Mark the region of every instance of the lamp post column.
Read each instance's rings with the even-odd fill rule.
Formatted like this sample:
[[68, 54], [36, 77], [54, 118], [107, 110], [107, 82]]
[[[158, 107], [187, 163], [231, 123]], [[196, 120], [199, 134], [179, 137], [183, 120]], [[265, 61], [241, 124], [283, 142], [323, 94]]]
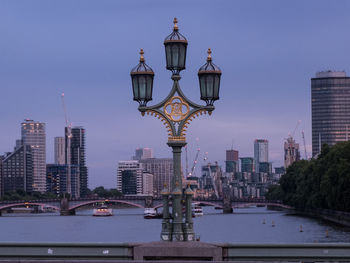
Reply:
[[169, 205], [169, 194], [170, 194], [167, 188], [167, 186], [164, 186], [164, 188], [161, 193], [163, 200], [163, 219], [162, 223], [161, 240], [166, 241], [171, 241], [172, 239], [172, 230], [170, 222]]
[[182, 189], [181, 166], [181, 152], [182, 148], [186, 145], [186, 141], [168, 141], [168, 146], [172, 147], [173, 153], [173, 165], [174, 173], [172, 181], [172, 215], [173, 219], [172, 224], [172, 236], [173, 240], [178, 241], [184, 241], [183, 224], [182, 201]]

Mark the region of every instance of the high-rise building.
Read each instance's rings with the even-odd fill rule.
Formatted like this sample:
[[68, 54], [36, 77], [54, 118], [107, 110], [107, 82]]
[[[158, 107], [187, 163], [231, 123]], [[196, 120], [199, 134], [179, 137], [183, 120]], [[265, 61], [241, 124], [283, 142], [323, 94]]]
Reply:
[[150, 148], [137, 148], [135, 151], [135, 157], [134, 155], [133, 160], [137, 160], [153, 158], [153, 150]]
[[143, 172], [142, 177], [143, 184], [143, 188], [142, 193], [145, 195], [153, 196], [153, 175], [147, 172]]
[[143, 169], [153, 175], [153, 183], [154, 193], [156, 196], [160, 196], [160, 194], [164, 187], [164, 185], [167, 185], [170, 190], [171, 182], [171, 181], [173, 177], [173, 159], [171, 158], [150, 158], [148, 159], [142, 159], [141, 158], [140, 163], [142, 163]]
[[[58, 196], [68, 192], [67, 185], [68, 165], [62, 164], [47, 164], [47, 191], [55, 194]], [[78, 198], [80, 195], [80, 191], [79, 186], [80, 188], [79, 175], [79, 165], [70, 165], [71, 173], [70, 172], [71, 178], [71, 194], [73, 198]]]
[[263, 173], [271, 174], [272, 172], [272, 163], [268, 162], [260, 162], [259, 165], [259, 169], [260, 171], [258, 172]]
[[226, 156], [225, 167], [225, 171], [228, 173], [234, 173], [239, 171], [239, 152], [235, 150], [231, 149], [232, 150], [226, 150]]
[[291, 137], [290, 136], [284, 144], [284, 167], [286, 168], [296, 161], [300, 160], [300, 157], [299, 144], [295, 142], [295, 140]]
[[33, 185], [32, 187], [33, 191], [43, 192], [42, 193], [46, 192], [46, 142], [45, 123], [37, 122], [30, 120], [25, 120], [21, 125], [21, 130], [22, 140], [23, 144], [28, 145], [32, 148], [33, 170]]
[[262, 162], [268, 162], [268, 140], [264, 139], [256, 139], [254, 142], [254, 154], [255, 166], [255, 170], [256, 172], [260, 172], [259, 167], [259, 163]]
[[59, 164], [62, 165], [66, 163], [65, 156], [65, 138], [63, 137], [55, 137], [54, 140], [54, 160], [55, 164]]
[[126, 195], [132, 195], [143, 194], [143, 172], [142, 165], [137, 160], [134, 160], [130, 161], [119, 161], [118, 163], [117, 180], [117, 190], [121, 192]]
[[320, 153], [320, 145], [325, 144], [331, 146], [341, 141], [345, 141], [349, 139], [350, 127], [350, 77], [347, 76], [345, 72], [327, 71], [316, 73], [316, 78], [311, 78], [312, 120], [312, 155], [315, 156]]
[[240, 158], [241, 162], [241, 172], [251, 173], [255, 172], [255, 165], [254, 158], [250, 157], [242, 157]]
[[[70, 160], [70, 164], [79, 166], [80, 178], [80, 196], [83, 197], [87, 195], [88, 183], [88, 170], [86, 166], [86, 160], [85, 137], [85, 129], [82, 127], [73, 127], [71, 130], [72, 137], [71, 138], [70, 156], [71, 156]], [[68, 137], [67, 126], [65, 129], [65, 141], [66, 149], [65, 153], [66, 157], [66, 164], [67, 162], [68, 155], [67, 157], [67, 143]]]
[[31, 145], [22, 144], [21, 146], [17, 145], [12, 153], [8, 153], [2, 157], [2, 184], [3, 194], [11, 192], [18, 190], [22, 190], [25, 192], [31, 193], [33, 190], [33, 177], [34, 173], [33, 164], [33, 149]]

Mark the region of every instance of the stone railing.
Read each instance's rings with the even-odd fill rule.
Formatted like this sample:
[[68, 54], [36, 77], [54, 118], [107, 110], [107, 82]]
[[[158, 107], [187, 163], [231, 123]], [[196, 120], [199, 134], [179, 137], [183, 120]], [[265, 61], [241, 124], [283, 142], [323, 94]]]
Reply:
[[147, 243], [113, 244], [114, 243], [0, 243], [0, 262], [91, 262], [141, 262], [145, 261], [154, 262], [181, 262], [185, 261], [194, 262], [206, 261], [221, 262], [225, 261], [238, 262], [346, 262], [350, 262], [350, 244], [333, 243], [331, 244], [320, 243], [314, 244], [211, 244], [199, 242], [151, 242]]

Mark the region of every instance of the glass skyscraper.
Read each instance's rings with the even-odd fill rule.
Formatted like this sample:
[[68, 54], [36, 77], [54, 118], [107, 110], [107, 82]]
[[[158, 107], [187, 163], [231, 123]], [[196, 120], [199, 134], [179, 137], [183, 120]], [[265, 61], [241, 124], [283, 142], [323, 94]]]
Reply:
[[260, 172], [259, 165], [260, 162], [268, 162], [268, 140], [264, 139], [256, 139], [254, 142], [254, 150], [255, 168], [256, 172]]
[[37, 191], [42, 193], [46, 192], [46, 142], [45, 123], [37, 122], [30, 120], [25, 120], [25, 122], [21, 123], [21, 131], [22, 141], [24, 145], [28, 145], [32, 148], [33, 170], [33, 181], [32, 190]]
[[[71, 156], [70, 164], [79, 166], [80, 176], [80, 196], [84, 198], [87, 194], [88, 184], [88, 170], [86, 166], [86, 159], [85, 136], [85, 129], [82, 127], [73, 127], [71, 130], [72, 135], [71, 140], [70, 154]], [[65, 128], [65, 142], [66, 148], [65, 155], [67, 160], [68, 157], [67, 154], [67, 149], [68, 145], [67, 140], [67, 128]]]
[[316, 78], [311, 79], [312, 118], [312, 155], [315, 156], [320, 153], [320, 145], [327, 144], [331, 146], [339, 142], [348, 140], [350, 125], [350, 77], [346, 76], [346, 72], [327, 71], [316, 73]]

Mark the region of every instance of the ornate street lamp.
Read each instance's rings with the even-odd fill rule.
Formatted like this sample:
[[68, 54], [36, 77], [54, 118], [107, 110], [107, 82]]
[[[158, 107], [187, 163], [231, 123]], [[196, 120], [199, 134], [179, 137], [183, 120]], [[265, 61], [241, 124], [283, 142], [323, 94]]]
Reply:
[[[170, 190], [166, 186], [161, 194], [163, 198], [163, 217], [161, 239], [165, 241], [190, 241], [194, 240], [194, 235], [191, 208], [191, 202], [193, 193], [189, 187], [184, 191], [181, 176], [181, 150], [186, 144], [186, 132], [190, 123], [194, 118], [204, 114], [211, 114], [214, 109], [214, 102], [219, 99], [219, 92], [221, 71], [216, 65], [212, 63], [211, 50], [208, 48], [208, 54], [207, 63], [200, 68], [198, 73], [200, 88], [201, 100], [207, 102], [205, 106], [200, 105], [193, 102], [186, 97], [179, 86], [179, 81], [181, 78], [179, 74], [181, 70], [185, 69], [186, 55], [188, 42], [184, 36], [180, 34], [177, 24], [177, 20], [175, 17], [173, 31], [164, 41], [166, 57], [166, 68], [172, 72], [173, 87], [167, 97], [161, 102], [153, 106], [147, 106], [148, 101], [152, 100], [152, 96], [154, 72], [150, 67], [145, 64], [143, 49], [141, 49], [140, 63], [131, 71], [132, 84], [134, 100], [139, 102], [139, 110], [143, 116], [147, 113], [160, 119], [166, 127], [168, 132], [168, 146], [172, 148], [173, 153], [174, 175], [172, 179]], [[184, 222], [183, 218], [183, 212], [182, 205], [184, 201], [186, 205], [186, 217]], [[172, 216], [170, 216], [169, 209], [170, 200], [172, 205]]]

